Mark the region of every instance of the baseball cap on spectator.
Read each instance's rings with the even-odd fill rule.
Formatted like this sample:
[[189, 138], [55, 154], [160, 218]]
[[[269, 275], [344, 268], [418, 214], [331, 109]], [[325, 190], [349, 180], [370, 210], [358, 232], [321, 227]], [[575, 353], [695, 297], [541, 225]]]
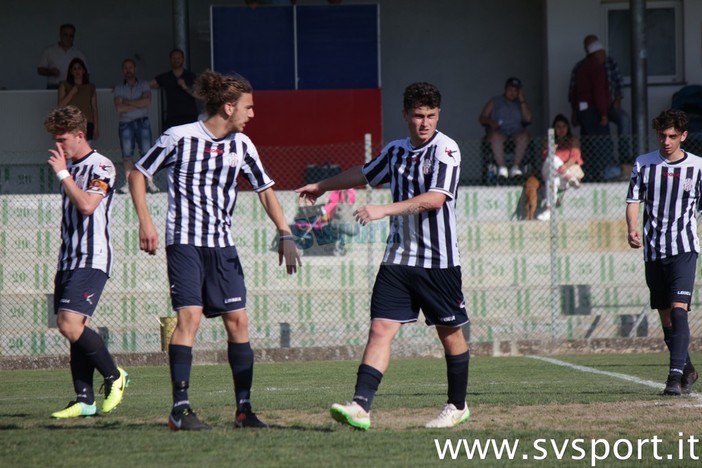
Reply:
[[505, 87], [511, 86], [513, 87], [520, 88], [522, 87], [522, 83], [520, 79], [515, 77], [509, 77], [505, 83]]
[[587, 50], [588, 54], [592, 54], [593, 53], [601, 50], [605, 50], [605, 48], [603, 44], [599, 41], [594, 41], [588, 45]]

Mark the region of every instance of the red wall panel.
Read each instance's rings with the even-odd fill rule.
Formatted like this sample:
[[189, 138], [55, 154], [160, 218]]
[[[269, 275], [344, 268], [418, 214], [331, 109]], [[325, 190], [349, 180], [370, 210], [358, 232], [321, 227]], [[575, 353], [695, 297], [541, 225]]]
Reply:
[[257, 147], [266, 168], [276, 182], [276, 190], [298, 188], [303, 183], [305, 168], [310, 164], [336, 163], [344, 169], [364, 163], [364, 135], [370, 132], [374, 149], [378, 148], [382, 138], [381, 121], [381, 98], [380, 89], [347, 90], [254, 91], [254, 118], [247, 125], [245, 131]]

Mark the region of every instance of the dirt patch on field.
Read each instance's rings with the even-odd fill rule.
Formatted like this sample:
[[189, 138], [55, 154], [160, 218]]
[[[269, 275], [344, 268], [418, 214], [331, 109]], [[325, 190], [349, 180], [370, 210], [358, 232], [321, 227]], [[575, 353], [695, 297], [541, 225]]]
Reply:
[[[702, 409], [702, 402], [698, 400], [676, 398], [669, 401], [629, 402], [517, 406], [507, 407], [503, 406], [481, 405], [471, 407], [471, 417], [468, 423], [452, 430], [459, 431], [482, 431], [506, 433], [537, 430], [576, 433], [583, 437], [632, 436], [650, 437], [655, 434], [672, 434], [676, 436], [681, 430], [688, 434], [702, 434], [702, 419], [698, 417]], [[423, 428], [424, 423], [436, 416], [438, 410], [400, 408], [393, 410], [378, 410], [371, 412], [372, 425], [375, 430], [410, 430]], [[332, 421], [328, 411], [303, 412], [295, 411], [277, 411], [269, 413], [269, 419], [273, 424], [283, 426], [327, 427], [338, 423]]]

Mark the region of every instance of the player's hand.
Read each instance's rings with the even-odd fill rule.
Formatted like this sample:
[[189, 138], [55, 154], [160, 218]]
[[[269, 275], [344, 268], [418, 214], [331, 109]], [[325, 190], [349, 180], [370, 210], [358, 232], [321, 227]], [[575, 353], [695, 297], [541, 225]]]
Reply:
[[628, 233], [628, 242], [631, 248], [640, 248], [642, 244], [641, 245], [641, 241], [639, 233], [637, 230], [633, 230]]
[[279, 266], [282, 265], [283, 259], [284, 257], [285, 261], [287, 274], [292, 274], [296, 273], [298, 265], [301, 265], [301, 261], [299, 251], [293, 239], [286, 239], [282, 240], [279, 240], [278, 244], [279, 262]]
[[310, 205], [314, 205], [317, 199], [325, 193], [325, 191], [320, 189], [317, 183], [309, 184], [295, 190], [299, 195], [299, 199], [298, 201], [300, 204], [305, 203]]
[[385, 216], [384, 210], [382, 205], [365, 205], [354, 211], [353, 214], [355, 218], [360, 224], [365, 225], [373, 221], [381, 219]]
[[155, 227], [152, 223], [140, 223], [139, 228], [139, 242], [140, 250], [147, 252], [150, 255], [155, 255], [158, 248], [158, 236]]
[[62, 147], [56, 142], [56, 149], [50, 149], [49, 151], [51, 155], [47, 163], [51, 166], [55, 173], [57, 173], [67, 168], [66, 159], [65, 154]]

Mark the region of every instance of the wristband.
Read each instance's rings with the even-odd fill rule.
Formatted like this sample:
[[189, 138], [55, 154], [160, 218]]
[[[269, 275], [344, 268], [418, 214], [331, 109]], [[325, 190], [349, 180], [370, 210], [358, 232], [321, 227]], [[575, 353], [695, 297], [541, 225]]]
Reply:
[[279, 240], [294, 240], [294, 237], [291, 235], [282, 235], [284, 236], [279, 236]]
[[55, 174], [60, 184], [65, 178], [67, 178], [71, 176], [68, 170], [64, 169]]

